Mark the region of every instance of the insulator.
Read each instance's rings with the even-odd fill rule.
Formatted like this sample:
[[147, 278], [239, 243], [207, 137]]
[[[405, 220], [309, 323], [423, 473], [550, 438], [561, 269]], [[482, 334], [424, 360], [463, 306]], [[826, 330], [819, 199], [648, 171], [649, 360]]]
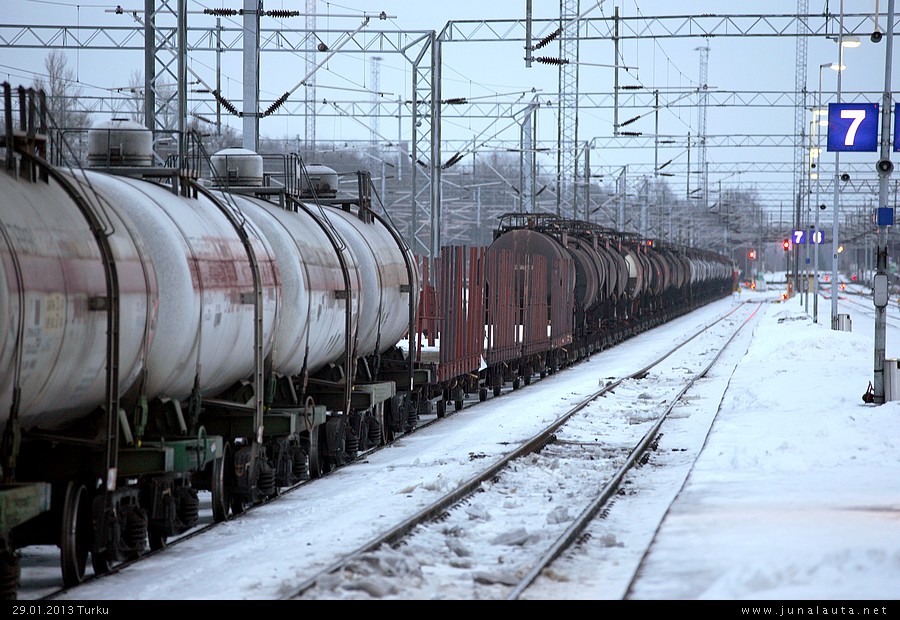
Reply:
[[456, 152], [442, 167], [442, 169], [446, 169], [459, 162], [465, 155], [462, 153]]
[[560, 65], [564, 65], [569, 63], [568, 59], [555, 58], [549, 57], [535, 57], [533, 60], [537, 62], [545, 64]]
[[208, 124], [215, 125], [215, 122], [199, 114], [194, 113], [192, 116], [199, 120]]
[[463, 97], [457, 98], [452, 98], [444, 100], [443, 104], [452, 105], [460, 105], [468, 103], [467, 99]]
[[558, 37], [561, 33], [561, 28], [557, 28], [557, 30], [543, 38], [536, 44], [534, 45], [532, 49], [535, 50], [541, 49]]
[[241, 13], [241, 11], [234, 9], [226, 9], [224, 8], [218, 9], [212, 8], [214, 9], [204, 9], [203, 13], [208, 15], [217, 16], [235, 16]]
[[212, 93], [216, 100], [228, 111], [234, 115], [241, 117], [244, 116], [236, 108], [233, 104], [219, 94], [218, 90], [214, 90]]
[[620, 134], [618, 135], [633, 137], [641, 136], [643, 132], [637, 132], [623, 131], [618, 133]]
[[267, 16], [279, 18], [292, 17], [296, 17], [300, 15], [300, 11], [276, 10], [272, 10], [268, 11], [265, 11], [265, 15]]
[[271, 114], [275, 111], [282, 106], [289, 96], [289, 92], [286, 92], [270, 106], [266, 110], [263, 114], [263, 118]]

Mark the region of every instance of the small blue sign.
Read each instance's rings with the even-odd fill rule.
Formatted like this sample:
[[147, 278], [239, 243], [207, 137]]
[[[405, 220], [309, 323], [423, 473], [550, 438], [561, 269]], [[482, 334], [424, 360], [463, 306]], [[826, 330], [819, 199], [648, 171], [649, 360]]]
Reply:
[[876, 210], [876, 224], [879, 226], [893, 226], [894, 222], [894, 209], [890, 207], [878, 207]]
[[900, 122], [898, 122], [898, 118], [900, 118], [900, 103], [895, 104], [894, 117], [894, 128], [893, 151], [896, 152], [900, 152]]
[[874, 152], [878, 150], [878, 103], [853, 103], [843, 104], [829, 103], [828, 122], [827, 151]]

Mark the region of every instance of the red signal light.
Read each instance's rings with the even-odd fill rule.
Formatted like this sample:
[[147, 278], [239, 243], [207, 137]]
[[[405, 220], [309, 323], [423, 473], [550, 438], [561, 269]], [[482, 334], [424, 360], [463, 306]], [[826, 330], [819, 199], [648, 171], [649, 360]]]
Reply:
[[791, 240], [785, 239], [782, 244], [785, 251], [789, 251], [791, 246], [790, 241]]
[[757, 255], [756, 251], [755, 250], [751, 250], [747, 252], [747, 257], [752, 260], [752, 259], [756, 259]]

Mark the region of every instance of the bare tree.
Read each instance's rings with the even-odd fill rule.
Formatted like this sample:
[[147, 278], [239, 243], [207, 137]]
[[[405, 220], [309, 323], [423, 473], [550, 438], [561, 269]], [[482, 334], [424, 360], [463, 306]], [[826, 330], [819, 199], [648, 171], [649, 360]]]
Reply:
[[35, 88], [44, 90], [47, 95], [49, 111], [56, 126], [60, 128], [88, 128], [90, 124], [90, 116], [88, 112], [79, 108], [78, 100], [82, 95], [82, 89], [75, 78], [73, 70], [68, 67], [66, 58], [62, 50], [52, 50], [45, 60], [46, 78], [35, 76]]
[[145, 105], [143, 73], [139, 70], [134, 70], [130, 76], [127, 97], [127, 107], [131, 120], [142, 124], [144, 123]]

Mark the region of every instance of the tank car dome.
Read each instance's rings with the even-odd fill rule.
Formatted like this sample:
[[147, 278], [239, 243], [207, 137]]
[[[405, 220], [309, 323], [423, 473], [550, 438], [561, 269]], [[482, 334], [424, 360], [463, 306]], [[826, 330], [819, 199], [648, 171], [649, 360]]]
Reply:
[[218, 187], [258, 187], [263, 185], [263, 157], [251, 150], [240, 148], [226, 148], [217, 152], [210, 157], [212, 166], [212, 185]]
[[320, 164], [310, 164], [305, 166], [305, 175], [302, 169], [298, 170], [298, 176], [300, 180], [301, 196], [304, 198], [313, 198], [313, 191], [317, 197], [324, 198], [332, 198], [336, 197], [338, 190], [338, 175], [335, 170], [327, 166]]
[[139, 123], [120, 118], [114, 118], [91, 129], [88, 134], [88, 158], [89, 166], [98, 168], [117, 167], [150, 166], [153, 158], [152, 143], [152, 134], [148, 129]]

